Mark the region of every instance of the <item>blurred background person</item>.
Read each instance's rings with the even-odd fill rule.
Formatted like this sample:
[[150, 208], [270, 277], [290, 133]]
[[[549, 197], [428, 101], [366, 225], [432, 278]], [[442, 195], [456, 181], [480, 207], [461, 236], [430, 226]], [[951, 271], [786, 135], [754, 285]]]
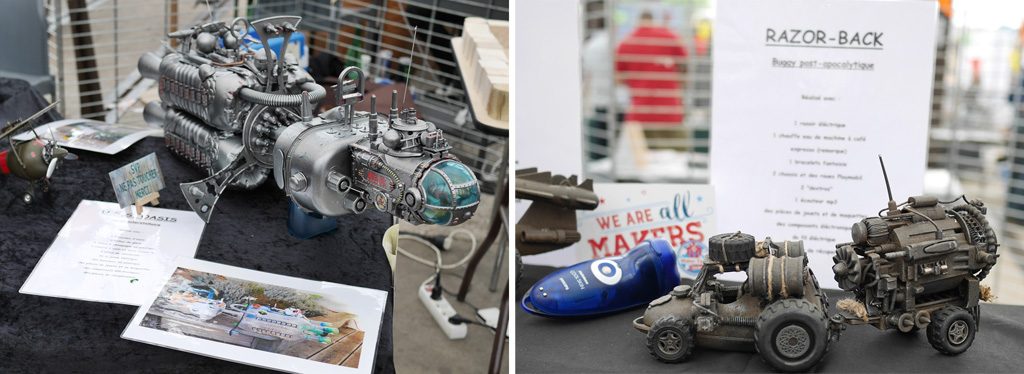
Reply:
[[638, 125], [648, 128], [680, 127], [684, 119], [683, 96], [686, 51], [681, 39], [668, 26], [668, 12], [664, 13], [662, 24], [656, 23], [651, 10], [643, 10], [636, 28], [625, 37], [618, 46], [615, 53], [615, 65], [616, 81], [629, 87], [630, 103], [624, 118], [626, 125]]

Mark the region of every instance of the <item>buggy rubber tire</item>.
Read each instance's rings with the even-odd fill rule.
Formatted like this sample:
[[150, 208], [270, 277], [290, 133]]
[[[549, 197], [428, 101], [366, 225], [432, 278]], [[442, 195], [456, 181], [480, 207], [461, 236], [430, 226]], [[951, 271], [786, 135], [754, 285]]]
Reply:
[[756, 240], [752, 235], [739, 232], [714, 235], [709, 240], [708, 256], [713, 260], [724, 264], [728, 264], [746, 262], [756, 254]]
[[956, 355], [964, 352], [972, 345], [977, 329], [977, 323], [973, 315], [965, 309], [957, 306], [947, 306], [932, 313], [932, 320], [927, 329], [928, 342], [938, 351], [946, 355]]
[[829, 342], [827, 319], [824, 312], [806, 299], [784, 299], [769, 304], [760, 314], [755, 324], [755, 348], [764, 361], [775, 369], [785, 372], [799, 372], [809, 370], [820, 362], [827, 350]]
[[658, 360], [667, 363], [677, 363], [687, 360], [692, 353], [694, 346], [694, 331], [693, 326], [686, 321], [674, 316], [665, 316], [660, 318], [653, 324], [648, 332], [646, 342], [649, 353]]

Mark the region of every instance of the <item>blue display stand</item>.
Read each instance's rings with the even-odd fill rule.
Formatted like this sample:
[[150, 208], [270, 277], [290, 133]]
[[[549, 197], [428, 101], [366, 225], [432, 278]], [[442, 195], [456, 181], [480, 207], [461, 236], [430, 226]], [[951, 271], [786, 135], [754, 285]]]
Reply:
[[314, 213], [309, 213], [304, 211], [293, 201], [289, 201], [288, 231], [290, 235], [299, 239], [308, 239], [334, 231], [338, 228], [337, 217], [327, 217]]

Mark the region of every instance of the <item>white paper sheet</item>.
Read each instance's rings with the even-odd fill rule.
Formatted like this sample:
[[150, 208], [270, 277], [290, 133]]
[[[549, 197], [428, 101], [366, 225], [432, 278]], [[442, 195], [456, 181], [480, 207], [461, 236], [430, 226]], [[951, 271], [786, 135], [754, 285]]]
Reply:
[[46, 296], [135, 305], [142, 305], [164, 282], [177, 257], [194, 257], [205, 224], [194, 212], [145, 207], [141, 215], [130, 215], [116, 203], [82, 200], [20, 289], [21, 293]]
[[[586, 177], [582, 172], [581, 118], [580, 55], [580, 3], [575, 0], [518, 0], [517, 5], [517, 18], [530, 21], [528, 27], [513, 26], [517, 45], [530, 47], [518, 48], [513, 68], [516, 87], [514, 105], [520, 109], [512, 114], [515, 123], [517, 148], [515, 154], [514, 169], [533, 167], [556, 174]], [[576, 262], [574, 250], [567, 249], [523, 257], [523, 263], [554, 266], [566, 266]], [[531, 203], [527, 200], [516, 200], [516, 222], [520, 219]]]
[[146, 126], [119, 124], [83, 119], [66, 119], [49, 123], [35, 128], [35, 132], [29, 131], [15, 136], [15, 140], [23, 141], [31, 139], [37, 135], [46, 139], [54, 138], [63, 147], [107, 154], [116, 154], [142, 139], [149, 136], [163, 137], [163, 129]]
[[371, 373], [387, 296], [385, 291], [289, 277], [192, 259], [181, 258], [176, 268], [163, 275], [164, 287], [149, 295], [149, 300], [141, 307], [122, 334], [123, 338], [245, 364], [293, 372], [312, 373]]
[[937, 3], [925, 1], [719, 0], [714, 32], [713, 103], [710, 170], [718, 199], [718, 228], [724, 232], [742, 230], [762, 239], [767, 235], [776, 240], [803, 240], [812, 267], [824, 287], [837, 287], [830, 271], [836, 243], [850, 241], [850, 225], [886, 207], [887, 197], [877, 155], [884, 155], [895, 199], [901, 200], [922, 193], [926, 158], [936, 35]]

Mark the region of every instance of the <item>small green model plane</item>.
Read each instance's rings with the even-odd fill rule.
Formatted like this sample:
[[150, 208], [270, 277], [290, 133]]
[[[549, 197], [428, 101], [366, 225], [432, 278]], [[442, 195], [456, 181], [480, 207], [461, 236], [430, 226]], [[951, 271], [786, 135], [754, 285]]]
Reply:
[[74, 160], [78, 157], [58, 145], [51, 131], [51, 136], [49, 140], [42, 138], [36, 133], [34, 128], [29, 128], [35, 135], [34, 139], [17, 142], [12, 137], [40, 116], [55, 107], [59, 101], [44, 108], [26, 119], [18, 121], [6, 127], [0, 134], [0, 142], [6, 139], [10, 145], [9, 149], [0, 150], [0, 174], [11, 175], [29, 181], [29, 186], [23, 197], [24, 203], [28, 204], [33, 201], [37, 187], [44, 192], [48, 191], [50, 180], [60, 161], [65, 159]]

